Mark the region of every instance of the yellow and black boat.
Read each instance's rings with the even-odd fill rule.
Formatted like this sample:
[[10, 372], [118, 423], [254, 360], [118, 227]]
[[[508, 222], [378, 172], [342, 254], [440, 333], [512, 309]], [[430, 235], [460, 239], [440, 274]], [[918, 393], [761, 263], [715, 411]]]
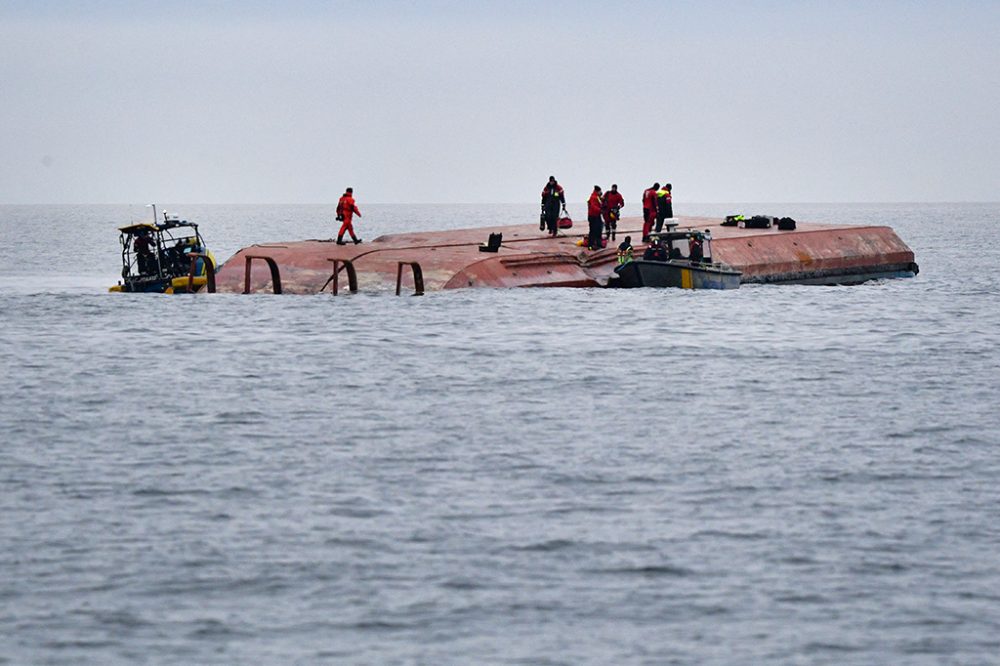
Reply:
[[119, 228], [122, 253], [122, 281], [109, 289], [113, 292], [176, 293], [194, 293], [207, 286], [209, 291], [214, 291], [215, 258], [207, 248], [196, 224], [169, 216], [164, 210], [162, 221], [138, 223]]
[[629, 288], [646, 287], [669, 287], [689, 289], [736, 289], [740, 287], [742, 273], [734, 268], [712, 260], [710, 231], [687, 230], [679, 231], [672, 229], [677, 225], [668, 225], [668, 231], [650, 234], [650, 243], [641, 259], [625, 261], [614, 269], [616, 274], [608, 283], [609, 287]]

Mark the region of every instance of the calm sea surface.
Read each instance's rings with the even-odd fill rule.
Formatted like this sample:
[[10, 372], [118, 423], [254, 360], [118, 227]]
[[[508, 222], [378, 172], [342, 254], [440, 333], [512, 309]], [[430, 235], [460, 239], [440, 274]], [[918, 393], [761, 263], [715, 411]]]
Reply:
[[[149, 214], [140, 206], [0, 206], [0, 663], [537, 664], [969, 664], [1000, 663], [1000, 204], [678, 206], [679, 214], [775, 213], [814, 221], [890, 224], [918, 255], [919, 277], [852, 287], [753, 286], [730, 292], [551, 290], [463, 290], [423, 296], [160, 296], [105, 293], [121, 270], [116, 227]], [[334, 236], [333, 210], [320, 206], [168, 206], [170, 211], [197, 222], [220, 260], [249, 243]], [[536, 206], [365, 206], [360, 235], [533, 220]]]

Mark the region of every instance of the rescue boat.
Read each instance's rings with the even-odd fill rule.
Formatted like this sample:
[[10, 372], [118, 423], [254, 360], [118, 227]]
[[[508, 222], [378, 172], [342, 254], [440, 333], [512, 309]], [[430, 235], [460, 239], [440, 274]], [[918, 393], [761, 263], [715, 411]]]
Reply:
[[210, 283], [213, 291], [216, 266], [214, 255], [208, 250], [196, 224], [170, 216], [164, 211], [162, 221], [157, 221], [154, 208], [154, 222], [136, 223], [119, 228], [122, 260], [121, 280], [108, 290], [112, 292], [172, 293], [195, 293]]
[[[642, 259], [630, 260], [614, 268], [615, 276], [610, 279], [607, 287], [634, 288], [644, 287], [698, 289], [736, 289], [740, 287], [742, 272], [724, 264], [712, 261], [710, 230], [702, 232], [697, 230], [676, 231], [669, 227], [667, 232], [650, 234], [652, 247], [657, 248], [661, 256], [656, 256], [657, 252], [647, 252]], [[681, 248], [687, 248], [686, 256]]]

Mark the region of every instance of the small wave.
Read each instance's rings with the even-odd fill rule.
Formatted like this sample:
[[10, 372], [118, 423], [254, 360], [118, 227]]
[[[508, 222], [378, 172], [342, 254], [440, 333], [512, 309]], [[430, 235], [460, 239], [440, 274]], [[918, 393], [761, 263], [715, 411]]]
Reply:
[[950, 480], [960, 477], [956, 474], [930, 473], [925, 474], [897, 472], [887, 473], [852, 472], [839, 472], [819, 475], [820, 480], [829, 483], [877, 483]]
[[826, 604], [829, 600], [824, 596], [817, 594], [790, 594], [786, 595], [780, 595], [775, 597], [775, 600], [782, 603], [801, 604]]
[[570, 548], [579, 544], [577, 542], [561, 539], [554, 539], [541, 542], [515, 547], [515, 550], [531, 552], [548, 552]]
[[472, 590], [481, 589], [486, 587], [475, 581], [468, 579], [451, 579], [441, 583], [441, 587], [454, 590]]
[[342, 507], [336, 507], [329, 510], [329, 514], [340, 517], [353, 518], [372, 518], [388, 514], [386, 510], [373, 509], [356, 508]]
[[331, 537], [324, 540], [324, 545], [329, 546], [355, 547], [370, 548], [375, 548], [382, 547], [378, 541], [372, 539], [360, 538]]
[[865, 648], [859, 646], [843, 643], [821, 642], [810, 642], [803, 647], [803, 651], [808, 654], [813, 654], [825, 652], [833, 652], [848, 653], [861, 651]]
[[217, 424], [224, 425], [253, 425], [265, 422], [268, 417], [260, 411], [254, 410], [246, 411], [233, 411], [221, 412], [217, 414], [215, 420]]
[[415, 623], [395, 622], [384, 620], [362, 620], [357, 622], [337, 625], [341, 628], [363, 631], [402, 631], [420, 628], [420, 625]]
[[68, 650], [97, 649], [101, 649], [113, 647], [120, 645], [119, 641], [105, 640], [88, 640], [78, 639], [76, 640], [52, 640], [41, 643], [44, 647], [53, 649]]
[[627, 509], [618, 508], [605, 505], [581, 505], [575, 506], [559, 507], [545, 510], [543, 513], [547, 515], [559, 515], [577, 513], [597, 514], [608, 513], [621, 513]]
[[648, 566], [630, 567], [621, 567], [590, 570], [587, 572], [597, 574], [626, 575], [631, 575], [655, 577], [686, 577], [696, 574], [693, 570], [682, 567], [667, 565], [646, 565]]
[[788, 556], [777, 560], [782, 563], [794, 565], [810, 565], [817, 564], [820, 562], [814, 558], [807, 556]]
[[625, 479], [625, 481], [629, 483], [652, 484], [658, 484], [663, 483], [663, 480], [652, 477], [646, 476], [632, 476]]
[[119, 627], [125, 629], [132, 629], [147, 626], [152, 626], [152, 623], [128, 611], [122, 610], [114, 610], [110, 611], [86, 611], [79, 614], [91, 617], [100, 624], [105, 627]]
[[188, 495], [205, 495], [210, 493], [207, 490], [201, 489], [178, 489], [156, 488], [141, 488], [134, 491], [132, 494], [140, 497], [170, 497]]
[[196, 620], [198, 626], [188, 633], [188, 637], [200, 639], [224, 637], [225, 638], [243, 636], [250, 636], [248, 632], [238, 630], [223, 622], [215, 619]]
[[850, 572], [858, 574], [873, 574], [896, 573], [900, 573], [909, 569], [908, 565], [898, 562], [866, 562], [851, 567]]
[[691, 535], [692, 538], [723, 538], [743, 541], [756, 540], [764, 540], [770, 538], [770, 535], [760, 532], [737, 532], [721, 530], [701, 530]]

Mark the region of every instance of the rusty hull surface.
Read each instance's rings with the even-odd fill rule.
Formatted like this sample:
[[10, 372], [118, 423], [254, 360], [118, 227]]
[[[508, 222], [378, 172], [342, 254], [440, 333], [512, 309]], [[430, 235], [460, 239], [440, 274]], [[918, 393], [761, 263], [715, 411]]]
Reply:
[[[554, 240], [531, 224], [385, 235], [368, 242], [340, 246], [331, 240], [312, 240], [259, 244], [240, 250], [218, 270], [218, 292], [243, 292], [246, 254], [271, 257], [277, 263], [284, 293], [313, 294], [329, 290], [333, 258], [354, 261], [360, 291], [395, 291], [398, 262], [418, 262], [422, 269], [425, 290], [478, 287], [605, 287], [616, 264], [615, 243], [595, 253], [575, 244], [587, 230], [576, 226]], [[714, 258], [743, 271], [742, 282], [811, 282], [838, 276], [876, 276], [904, 272], [913, 267], [914, 254], [889, 226], [839, 226], [800, 222], [796, 230], [724, 228], [717, 218], [678, 217], [679, 228], [711, 229]], [[270, 271], [263, 261], [254, 260], [251, 272], [251, 292], [272, 292]], [[630, 234], [638, 255], [641, 251], [641, 218], [625, 218], [619, 222], [618, 241]], [[497, 253], [480, 253], [479, 245], [486, 242], [490, 233], [503, 233], [503, 244]], [[403, 272], [403, 293], [413, 292], [412, 275], [408, 267]], [[341, 291], [346, 290], [346, 279], [342, 270], [340, 277]]]

